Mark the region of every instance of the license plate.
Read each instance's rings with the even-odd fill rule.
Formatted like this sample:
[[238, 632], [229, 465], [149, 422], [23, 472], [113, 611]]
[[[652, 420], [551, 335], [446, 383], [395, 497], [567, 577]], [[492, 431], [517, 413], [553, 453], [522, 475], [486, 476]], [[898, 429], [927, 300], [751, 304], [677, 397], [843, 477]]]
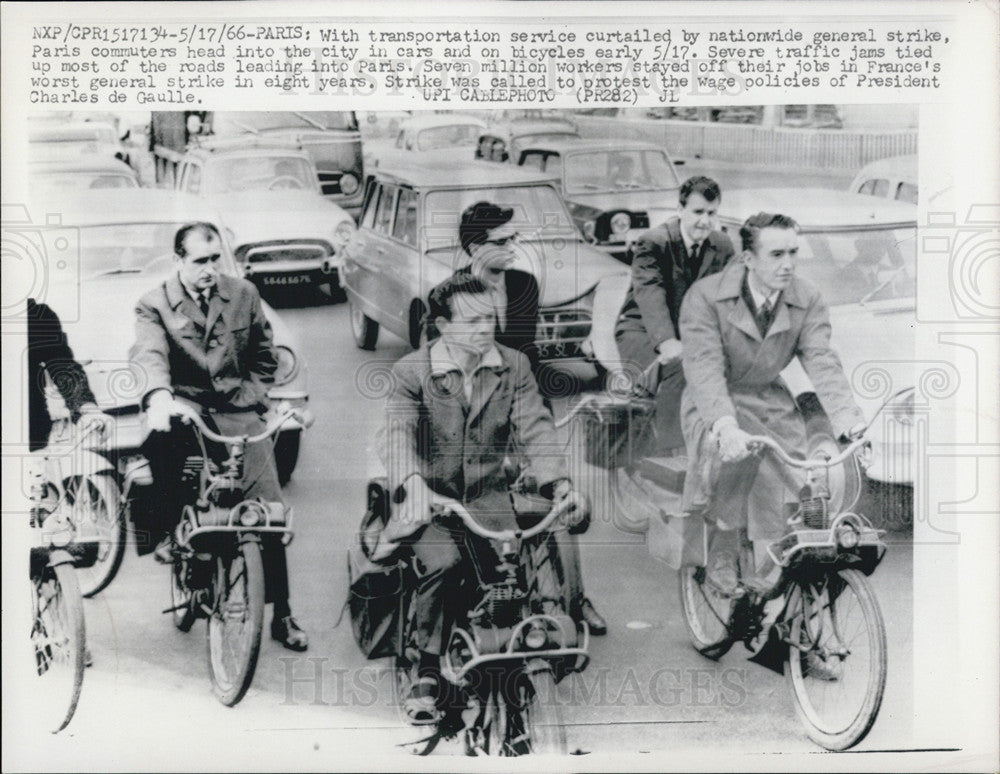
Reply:
[[270, 276], [266, 275], [261, 278], [264, 285], [288, 285], [311, 284], [312, 278], [308, 275], [284, 275]]

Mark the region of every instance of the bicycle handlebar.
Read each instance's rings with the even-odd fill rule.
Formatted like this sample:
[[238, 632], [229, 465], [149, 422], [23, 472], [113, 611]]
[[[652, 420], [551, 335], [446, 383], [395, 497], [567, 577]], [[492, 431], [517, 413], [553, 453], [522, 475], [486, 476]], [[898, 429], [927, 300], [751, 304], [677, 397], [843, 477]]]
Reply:
[[782, 447], [770, 437], [757, 435], [748, 437], [747, 447], [752, 450], [766, 448], [773, 452], [782, 462], [791, 467], [803, 469], [812, 469], [818, 467], [830, 468], [843, 463], [847, 459], [859, 448], [869, 442], [864, 437], [858, 438], [848, 445], [840, 454], [827, 460], [814, 457], [804, 460], [794, 458], [788, 455]]
[[462, 503], [449, 498], [436, 498], [431, 507], [445, 513], [451, 513], [461, 518], [467, 528], [475, 534], [487, 539], [504, 540], [517, 538], [526, 539], [534, 536], [548, 529], [554, 521], [568, 511], [573, 502], [572, 498], [567, 497], [563, 500], [554, 504], [549, 513], [535, 526], [526, 530], [514, 529], [499, 531], [493, 531], [481, 526], [468, 511]]
[[184, 405], [181, 416], [191, 421], [206, 438], [219, 443], [228, 444], [241, 443], [245, 445], [260, 442], [270, 437], [289, 419], [293, 419], [304, 426], [304, 418], [300, 412], [291, 408], [280, 414], [266, 426], [262, 432], [256, 435], [225, 436], [215, 432], [208, 427], [198, 412]]

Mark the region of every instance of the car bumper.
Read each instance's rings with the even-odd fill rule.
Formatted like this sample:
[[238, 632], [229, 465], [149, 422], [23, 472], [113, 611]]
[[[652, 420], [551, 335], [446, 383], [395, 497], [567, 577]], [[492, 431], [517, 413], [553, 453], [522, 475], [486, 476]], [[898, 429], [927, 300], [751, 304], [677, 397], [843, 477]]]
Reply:
[[244, 276], [249, 280], [266, 287], [275, 286], [303, 285], [330, 283], [338, 287], [343, 263], [341, 259], [329, 258], [321, 261], [284, 261], [264, 262], [244, 265]]

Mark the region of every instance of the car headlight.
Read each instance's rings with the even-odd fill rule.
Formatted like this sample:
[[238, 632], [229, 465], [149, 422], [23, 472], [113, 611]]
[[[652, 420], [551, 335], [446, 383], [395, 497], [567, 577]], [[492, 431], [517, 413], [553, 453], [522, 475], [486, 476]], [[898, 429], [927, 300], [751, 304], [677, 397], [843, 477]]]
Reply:
[[584, 222], [582, 230], [585, 239], [591, 242], [595, 241], [596, 223], [594, 220], [589, 220]]
[[340, 180], [340, 185], [342, 193], [350, 195], [356, 192], [359, 187], [359, 181], [357, 177], [351, 173], [344, 173]]
[[629, 214], [624, 212], [620, 212], [613, 215], [610, 221], [611, 232], [615, 234], [622, 234], [628, 231], [631, 226], [631, 218]]
[[333, 238], [334, 243], [338, 251], [342, 249], [352, 238], [356, 230], [354, 223], [349, 219], [338, 224], [335, 228]]
[[297, 376], [299, 369], [299, 364], [297, 356], [292, 349], [284, 345], [278, 345], [276, 348], [277, 368], [275, 372], [275, 386], [282, 386], [289, 383]]

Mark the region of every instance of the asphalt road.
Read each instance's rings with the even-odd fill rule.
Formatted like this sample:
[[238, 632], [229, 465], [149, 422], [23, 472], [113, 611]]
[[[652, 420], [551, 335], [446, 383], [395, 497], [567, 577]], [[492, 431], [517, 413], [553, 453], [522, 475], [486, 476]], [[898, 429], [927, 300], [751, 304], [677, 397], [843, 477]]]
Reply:
[[[369, 467], [367, 451], [383, 417], [384, 370], [409, 348], [387, 333], [373, 354], [354, 348], [345, 303], [286, 309], [282, 313], [299, 336], [310, 371], [311, 405], [317, 421], [305, 436], [300, 462], [285, 495], [296, 511], [296, 537], [289, 549], [294, 612], [313, 640], [308, 654], [297, 655], [280, 648], [265, 635], [254, 685], [236, 709], [223, 708], [211, 695], [206, 663], [205, 624], [199, 621], [188, 635], [178, 632], [161, 610], [169, 604], [168, 571], [148, 557], [138, 558], [130, 547], [119, 576], [98, 598], [85, 602], [88, 640], [96, 663], [87, 672], [77, 716], [67, 730], [53, 738], [27, 726], [21, 728], [19, 751], [29, 761], [44, 761], [46, 767], [149, 768], [192, 766], [209, 768], [338, 767], [353, 759], [371, 767], [380, 755], [386, 768], [406, 767], [408, 748], [396, 746], [420, 735], [400, 719], [386, 662], [366, 662], [355, 647], [348, 619], [337, 625], [347, 588], [345, 552], [362, 512]], [[684, 754], [818, 753], [799, 725], [785, 678], [748, 661], [740, 644], [717, 664], [702, 657], [690, 647], [680, 614], [676, 573], [649, 556], [642, 537], [617, 531], [599, 506], [592, 528], [581, 540], [587, 592], [611, 624], [608, 636], [591, 640], [591, 663], [586, 671], [561, 683], [557, 699], [564, 707], [571, 749], [600, 756], [643, 752], [675, 766]], [[872, 580], [888, 626], [889, 676], [881, 715], [861, 750], [909, 747], [912, 710], [912, 545], [899, 535]], [[460, 754], [457, 744], [443, 744], [434, 755]], [[566, 411], [566, 398], [555, 402], [556, 414]], [[585, 486], [600, 486], [595, 476]]]

